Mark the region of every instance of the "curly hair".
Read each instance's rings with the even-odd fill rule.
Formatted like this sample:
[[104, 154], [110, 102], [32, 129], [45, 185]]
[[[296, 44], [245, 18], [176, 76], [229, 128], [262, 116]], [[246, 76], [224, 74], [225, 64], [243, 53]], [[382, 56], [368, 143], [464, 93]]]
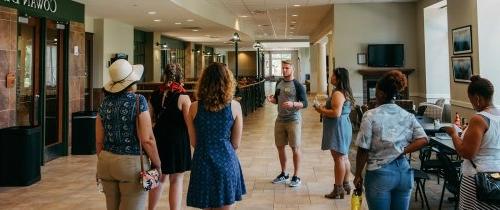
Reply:
[[174, 64], [168, 64], [165, 68], [161, 77], [161, 81], [165, 83], [172, 82], [178, 82], [177, 76], [178, 74], [177, 70]]
[[478, 95], [488, 100], [492, 100], [492, 99], [494, 92], [494, 87], [493, 85], [488, 79], [482, 78], [478, 75], [475, 75], [470, 78], [471, 82], [468, 87], [467, 91], [469, 95]]
[[378, 89], [385, 93], [386, 96], [385, 101], [389, 101], [395, 99], [401, 91], [403, 91], [407, 86], [407, 80], [405, 75], [399, 71], [397, 70], [393, 70], [388, 72], [377, 82], [377, 89]]
[[216, 112], [224, 108], [233, 98], [236, 87], [236, 82], [234, 77], [232, 73], [224, 64], [218, 63], [211, 63], [208, 67], [204, 69], [197, 83], [196, 92], [196, 96], [198, 100], [204, 104], [206, 110], [212, 112]]

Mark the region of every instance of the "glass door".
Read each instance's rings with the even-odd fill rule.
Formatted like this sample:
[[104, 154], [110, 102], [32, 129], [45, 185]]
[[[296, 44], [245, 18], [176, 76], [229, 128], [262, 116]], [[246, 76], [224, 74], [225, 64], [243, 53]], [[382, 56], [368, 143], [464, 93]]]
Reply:
[[51, 159], [51, 152], [60, 153], [52, 150], [51, 147], [57, 148], [62, 142], [62, 128], [63, 102], [62, 98], [63, 88], [63, 68], [64, 60], [63, 62], [64, 36], [64, 25], [58, 25], [55, 21], [47, 20], [45, 55], [45, 73], [44, 77], [45, 99], [45, 145], [49, 152], [49, 159]]
[[40, 21], [36, 18], [31, 17], [29, 18], [25, 18], [23, 22], [20, 21], [18, 25], [18, 41], [17, 56], [16, 91], [17, 98], [16, 99], [16, 125], [23, 126], [35, 126], [40, 125], [39, 118], [39, 108], [40, 98], [39, 77], [40, 79], [39, 70], [39, 61], [40, 43], [38, 38], [40, 33]]

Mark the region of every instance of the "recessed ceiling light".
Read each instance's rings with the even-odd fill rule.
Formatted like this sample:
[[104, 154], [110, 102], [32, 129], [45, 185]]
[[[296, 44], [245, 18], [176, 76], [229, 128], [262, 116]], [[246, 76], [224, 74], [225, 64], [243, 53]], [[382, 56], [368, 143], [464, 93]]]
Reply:
[[189, 22], [193, 22], [195, 20], [191, 19], [188, 19], [185, 21]]
[[295, 32], [291, 31], [288, 33], [292, 34]]
[[151, 15], [155, 15], [157, 13], [154, 11], [149, 11], [148, 14]]
[[176, 22], [173, 24], [178, 25], [183, 24], [180, 22]]
[[152, 21], [156, 22], [160, 22], [162, 20], [160, 19], [156, 19]]
[[192, 31], [196, 32], [200, 30], [197, 29], [193, 29]]
[[294, 17], [298, 17], [298, 15], [296, 14], [291, 15]]
[[245, 15], [243, 15], [239, 17], [243, 18], [247, 18], [249, 16]]
[[297, 4], [292, 5], [295, 7], [300, 7], [302, 5]]
[[295, 21], [291, 21], [292, 24], [298, 23]]
[[290, 27], [290, 30], [294, 30], [295, 28], [294, 27]]

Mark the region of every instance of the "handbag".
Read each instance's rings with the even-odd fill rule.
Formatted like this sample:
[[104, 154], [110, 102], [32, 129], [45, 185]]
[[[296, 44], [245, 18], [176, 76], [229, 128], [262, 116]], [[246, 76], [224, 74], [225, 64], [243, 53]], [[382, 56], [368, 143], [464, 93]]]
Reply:
[[[138, 135], [137, 137], [139, 143], [140, 151], [140, 157], [141, 171], [139, 175], [140, 181], [144, 190], [149, 191], [159, 186], [160, 182], [161, 172], [156, 168], [145, 171], [144, 169], [143, 156], [142, 144]], [[139, 128], [139, 121], [138, 117], [140, 113], [139, 108], [139, 97], [136, 95], [136, 126], [137, 131]]]
[[[496, 205], [500, 205], [500, 172], [480, 172], [478, 171], [474, 178], [475, 178], [476, 190], [476, 196], [478, 200], [489, 204]], [[476, 166], [472, 160], [470, 160], [474, 168], [477, 170]]]

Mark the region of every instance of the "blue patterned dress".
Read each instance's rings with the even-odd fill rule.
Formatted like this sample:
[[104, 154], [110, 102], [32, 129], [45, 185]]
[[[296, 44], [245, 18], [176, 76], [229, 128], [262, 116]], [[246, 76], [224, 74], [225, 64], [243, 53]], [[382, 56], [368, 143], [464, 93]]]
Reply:
[[[323, 130], [322, 147], [321, 145], [322, 150], [333, 150], [346, 156], [348, 153], [352, 138], [352, 126], [350, 120], [349, 115], [351, 111], [351, 101], [345, 100], [342, 107], [341, 115], [335, 118], [323, 117]], [[325, 108], [330, 109], [332, 108], [331, 97], [326, 102]]]
[[234, 123], [230, 104], [218, 112], [210, 112], [205, 109], [203, 103], [199, 102], [196, 116], [194, 120], [197, 141], [191, 164], [191, 173], [187, 197], [187, 205], [192, 207], [201, 208], [215, 208], [232, 204], [236, 201], [240, 201], [246, 192], [244, 181], [239, 161], [235, 151], [232, 146], [231, 141], [231, 130]]

